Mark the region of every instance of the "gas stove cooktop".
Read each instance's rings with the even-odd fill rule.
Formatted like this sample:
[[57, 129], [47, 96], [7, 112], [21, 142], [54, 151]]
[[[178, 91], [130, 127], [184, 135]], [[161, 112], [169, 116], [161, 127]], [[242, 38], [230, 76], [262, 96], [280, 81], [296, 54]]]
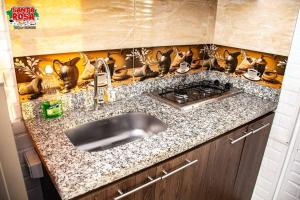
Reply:
[[172, 88], [168, 88], [157, 91], [152, 93], [152, 97], [153, 96], [160, 101], [168, 104], [180, 110], [187, 110], [198, 107], [200, 105], [207, 103], [211, 103], [224, 98], [235, 95], [239, 93], [243, 92], [243, 90], [232, 87], [232, 84], [228, 83], [222, 84], [218, 80], [212, 81], [205, 80], [200, 82], [196, 82], [189, 84], [180, 85]]

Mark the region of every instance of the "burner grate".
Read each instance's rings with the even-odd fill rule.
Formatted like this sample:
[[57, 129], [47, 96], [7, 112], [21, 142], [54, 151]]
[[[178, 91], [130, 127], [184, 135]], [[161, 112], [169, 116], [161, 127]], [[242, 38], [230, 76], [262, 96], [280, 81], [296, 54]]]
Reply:
[[233, 85], [229, 83], [223, 84], [218, 81], [213, 81], [205, 80], [200, 82], [195, 82], [188, 84], [184, 84], [174, 87], [170, 87], [163, 89], [159, 90], [158, 92], [154, 92], [153, 95], [157, 97], [161, 101], [171, 105], [181, 110], [186, 110], [192, 108], [201, 104], [216, 101], [223, 98], [237, 94], [243, 91], [243, 90], [231, 87]]
[[204, 80], [205, 81], [197, 82], [193, 82], [189, 84], [185, 84], [179, 85], [175, 87], [170, 87], [163, 89], [159, 92], [159, 95], [163, 98], [170, 100], [168, 101], [176, 102], [180, 104], [185, 104], [183, 103], [191, 102], [222, 95], [223, 93], [228, 91], [233, 86], [226, 84], [222, 84], [218, 81], [214, 81]]

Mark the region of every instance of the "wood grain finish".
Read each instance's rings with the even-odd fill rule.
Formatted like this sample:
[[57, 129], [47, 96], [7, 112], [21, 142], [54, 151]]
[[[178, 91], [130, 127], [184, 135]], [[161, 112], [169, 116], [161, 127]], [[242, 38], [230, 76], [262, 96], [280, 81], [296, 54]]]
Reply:
[[159, 166], [158, 171], [161, 176], [165, 175], [160, 171], [164, 170], [168, 172], [168, 173], [186, 164], [187, 164], [186, 159], [191, 161], [198, 160], [196, 163], [168, 177], [157, 184], [156, 197], [155, 199], [160, 200], [187, 200], [185, 199], [194, 200], [198, 200], [203, 193], [204, 184], [204, 180], [207, 164], [209, 152], [209, 144], [206, 144], [200, 148], [198, 148], [185, 154]]
[[[135, 193], [135, 199], [138, 200], [151, 200], [155, 199], [155, 194], [156, 184], [153, 184]], [[152, 177], [153, 179], [156, 178], [157, 170], [157, 169], [158, 168], [154, 167], [152, 168], [151, 168], [146, 171], [145, 171], [137, 176], [136, 179], [136, 185], [142, 185], [148, 182], [149, 182], [148, 176]]]
[[255, 122], [248, 127], [254, 130], [261, 127], [265, 124], [270, 123], [270, 126], [267, 127], [254, 134], [253, 134], [246, 138], [242, 154], [238, 173], [234, 189], [234, 199], [250, 200], [252, 195], [255, 184], [260, 167], [270, 131], [272, 122], [275, 114], [272, 114]]
[[203, 199], [216, 200], [222, 199], [223, 200], [232, 200], [233, 198], [232, 192], [234, 187], [235, 180], [238, 172], [239, 163], [243, 148], [245, 139], [233, 144], [230, 143], [231, 139], [236, 139], [242, 136], [246, 131], [248, 127], [245, 126], [239, 129], [238, 129], [231, 133], [226, 136], [219, 138], [210, 144], [209, 160], [205, 180], [205, 194]]
[[[126, 178], [112, 185], [99, 190], [94, 191], [87, 195], [78, 198], [78, 199], [83, 200], [111, 200], [119, 196], [118, 190], [120, 190], [124, 193], [125, 193], [137, 187], [147, 183], [148, 182], [149, 182], [148, 176], [155, 178], [157, 173], [156, 169], [158, 169], [156, 167], [152, 167], [142, 172], [132, 176]], [[155, 198], [155, 184], [154, 184], [147, 187], [129, 195], [121, 199], [124, 200], [154, 200]]]
[[[180, 192], [182, 191], [183, 182], [182, 181], [183, 177], [183, 173], [179, 172], [178, 173], [173, 175], [169, 177], [165, 180], [160, 182], [156, 185], [156, 190], [155, 199], [160, 200], [170, 200], [174, 199], [175, 200], [179, 199]], [[158, 167], [159, 175], [159, 176], [163, 176], [162, 170], [166, 170], [164, 171], [170, 172], [175, 169], [182, 165], [182, 163], [184, 163], [183, 157], [178, 157]]]
[[184, 191], [181, 199], [185, 200], [186, 199], [195, 200], [204, 199], [202, 198], [204, 191], [204, 187], [205, 181], [204, 181], [207, 168], [207, 165], [209, 153], [210, 144], [205, 144], [205, 145], [190, 152], [185, 157], [191, 161], [196, 159], [199, 161], [193, 166], [192, 166], [184, 171], [183, 178], [183, 191]]

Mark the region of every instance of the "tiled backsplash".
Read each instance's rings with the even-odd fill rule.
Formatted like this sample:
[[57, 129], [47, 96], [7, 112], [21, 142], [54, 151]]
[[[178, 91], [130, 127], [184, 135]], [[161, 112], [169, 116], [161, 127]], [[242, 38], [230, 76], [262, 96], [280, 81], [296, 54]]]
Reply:
[[[247, 68], [255, 68], [261, 75], [254, 78], [257, 83], [274, 88], [280, 88], [284, 72], [286, 57], [221, 46], [209, 45], [186, 45], [188, 46], [159, 47], [128, 49], [122, 49], [101, 51], [59, 54], [45, 55], [26, 57], [15, 57], [14, 61], [18, 86], [21, 102], [25, 102], [34, 98], [46, 97], [50, 93], [52, 94], [58, 91], [63, 94], [66, 93], [92, 89], [94, 73], [98, 58], [104, 58], [108, 64], [111, 71], [112, 82], [113, 86], [128, 85], [149, 79], [159, 79], [163, 77], [173, 77], [174, 75], [183, 73], [192, 74], [208, 70], [218, 71], [249, 79]], [[188, 63], [188, 68], [180, 68], [180, 64], [185, 62]], [[107, 77], [103, 76], [100, 81], [105, 85]], [[231, 61], [235, 55], [237, 56], [235, 65]], [[68, 70], [67, 74], [62, 72], [65, 68]], [[105, 72], [105, 69], [100, 67], [100, 71]]]

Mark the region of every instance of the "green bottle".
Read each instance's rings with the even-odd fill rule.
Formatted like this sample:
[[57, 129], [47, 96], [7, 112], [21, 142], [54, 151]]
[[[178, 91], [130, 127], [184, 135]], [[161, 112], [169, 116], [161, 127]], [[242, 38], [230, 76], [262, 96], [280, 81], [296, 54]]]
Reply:
[[45, 81], [45, 89], [44, 87], [45, 92], [48, 96], [48, 100], [43, 101], [41, 105], [42, 113], [42, 115], [46, 118], [50, 119], [51, 118], [55, 118], [61, 116], [63, 113], [62, 105], [62, 101], [60, 100], [58, 100], [58, 91], [56, 87], [54, 87], [56, 84], [56, 80], [54, 76], [53, 75], [53, 69], [51, 65], [47, 65], [45, 66], [45, 70], [46, 76], [44, 77]]
[[42, 113], [44, 117], [49, 119], [54, 118], [61, 116], [62, 116], [63, 112], [62, 107], [62, 101], [60, 100], [52, 100], [50, 101], [43, 101], [41, 105]]

